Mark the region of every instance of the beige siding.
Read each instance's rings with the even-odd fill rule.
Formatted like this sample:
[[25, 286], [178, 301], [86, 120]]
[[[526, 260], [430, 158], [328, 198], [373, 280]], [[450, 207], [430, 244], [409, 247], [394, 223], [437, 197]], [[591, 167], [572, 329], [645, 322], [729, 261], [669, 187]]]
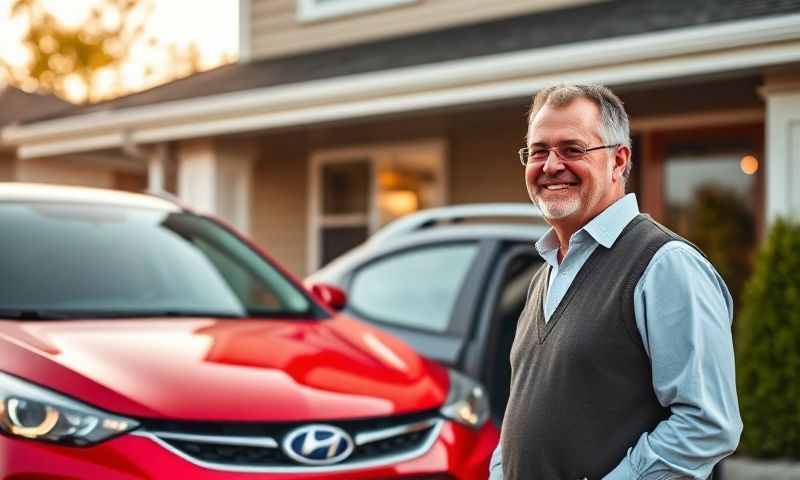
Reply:
[[15, 178], [15, 164], [14, 155], [9, 152], [4, 152], [0, 151], [0, 181], [13, 181]]
[[95, 187], [102, 188], [114, 188], [114, 178], [112, 170], [92, 165], [86, 165], [60, 159], [41, 158], [21, 160], [17, 164], [16, 172], [17, 180], [25, 182], [44, 183]]
[[308, 151], [304, 146], [303, 137], [295, 134], [288, 134], [279, 138], [275, 138], [265, 141], [253, 169], [252, 181], [251, 236], [256, 243], [262, 247], [282, 265], [294, 274], [301, 277], [305, 275], [308, 198]]
[[450, 184], [451, 188], [450, 203], [455, 204], [482, 202], [524, 202], [528, 201], [523, 175], [523, 168], [517, 159], [517, 150], [524, 145], [525, 122], [524, 117], [525, 105], [515, 108], [500, 110], [479, 115], [466, 116], [454, 126], [451, 139]]
[[465, 24], [544, 10], [595, 2], [602, 0], [420, 0], [414, 3], [311, 22], [299, 21], [297, 13], [297, 0], [250, 0], [250, 57], [256, 59], [346, 45]]

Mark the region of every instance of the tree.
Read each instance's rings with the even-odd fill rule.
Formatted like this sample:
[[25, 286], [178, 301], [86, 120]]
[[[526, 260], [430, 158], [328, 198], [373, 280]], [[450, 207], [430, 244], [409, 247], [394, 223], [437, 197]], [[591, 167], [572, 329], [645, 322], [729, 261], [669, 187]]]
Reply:
[[745, 289], [744, 307], [737, 321], [736, 353], [737, 357], [737, 382], [744, 427], [741, 446], [747, 454], [762, 458], [800, 458], [800, 224], [780, 220], [775, 223], [757, 260], [754, 272]]
[[[199, 69], [199, 52], [193, 43], [185, 52], [173, 45], [163, 46], [154, 36], [147, 37], [145, 27], [154, 9], [153, 0], [98, 0], [88, 13], [85, 22], [78, 27], [66, 26], [44, 7], [43, 0], [14, 0], [11, 9], [12, 17], [24, 19], [27, 26], [22, 42], [28, 52], [29, 60], [23, 67], [15, 67], [0, 59], [0, 69], [4, 70], [10, 83], [25, 90], [45, 90], [74, 101], [95, 101], [130, 92], [123, 79], [122, 68], [135, 44], [152, 51], [161, 50], [169, 57], [167, 72], [163, 72], [151, 65], [137, 65], [148, 82], [153, 84], [193, 73]], [[99, 88], [102, 73], [113, 75], [116, 79], [104, 89]]]

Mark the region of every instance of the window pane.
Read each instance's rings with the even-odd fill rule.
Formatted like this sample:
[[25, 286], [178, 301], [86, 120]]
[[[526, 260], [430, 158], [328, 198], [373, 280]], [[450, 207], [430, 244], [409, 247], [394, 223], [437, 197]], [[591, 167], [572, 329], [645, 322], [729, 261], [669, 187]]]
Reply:
[[478, 250], [477, 244], [451, 244], [451, 245], [408, 251], [370, 264], [356, 274], [351, 290], [350, 303], [354, 310], [368, 318], [401, 326], [441, 332], [446, 331], [456, 298]]
[[745, 159], [750, 154], [746, 149], [715, 152], [674, 151], [667, 159], [666, 170], [667, 222], [668, 226], [700, 247], [715, 265], [731, 290], [734, 300], [738, 300], [740, 291], [751, 270], [752, 257], [756, 241], [755, 234], [754, 206], [756, 199], [754, 171]]
[[325, 265], [340, 255], [361, 244], [367, 239], [368, 234], [368, 230], [366, 226], [355, 226], [351, 227], [325, 227], [321, 229], [322, 241], [321, 243], [322, 247], [320, 267]]
[[324, 215], [347, 214], [364, 214], [368, 213], [369, 187], [369, 163], [365, 160], [354, 160], [354, 162], [325, 164], [322, 168], [322, 197], [323, 201], [322, 210]]

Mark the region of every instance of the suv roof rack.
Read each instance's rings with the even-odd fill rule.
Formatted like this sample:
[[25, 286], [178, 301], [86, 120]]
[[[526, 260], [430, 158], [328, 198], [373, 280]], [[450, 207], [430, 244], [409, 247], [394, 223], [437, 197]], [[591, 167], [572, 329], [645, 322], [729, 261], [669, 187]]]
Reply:
[[420, 230], [432, 227], [445, 222], [457, 223], [467, 219], [498, 217], [517, 217], [521, 219], [537, 220], [543, 223], [544, 221], [538, 209], [530, 203], [482, 203], [480, 204], [468, 204], [428, 209], [406, 216], [387, 225], [371, 236], [369, 241], [381, 242], [390, 238], [402, 236]]
[[144, 194], [150, 196], [156, 197], [161, 199], [172, 203], [182, 208], [185, 207], [181, 200], [175, 195], [169, 192], [162, 190], [158, 190], [148, 189], [141, 192]]

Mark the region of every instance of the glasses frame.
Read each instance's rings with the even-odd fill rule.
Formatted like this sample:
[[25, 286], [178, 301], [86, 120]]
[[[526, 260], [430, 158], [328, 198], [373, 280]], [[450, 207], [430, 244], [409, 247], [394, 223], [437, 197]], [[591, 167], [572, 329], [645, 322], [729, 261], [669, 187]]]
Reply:
[[[542, 147], [537, 149], [548, 151], [548, 155], [544, 162], [549, 158], [549, 152], [553, 152], [563, 161], [567, 162], [585, 158], [589, 152], [601, 149], [618, 147], [622, 144], [613, 144], [590, 147], [584, 147], [580, 145], [573, 144], [567, 145], [559, 145], [551, 147]], [[579, 148], [583, 150], [582, 154], [574, 159], [569, 159], [560, 153], [558, 149], [566, 147]], [[523, 166], [527, 166], [529, 162], [529, 154], [530, 150], [528, 147], [524, 147], [518, 150], [519, 158]]]

